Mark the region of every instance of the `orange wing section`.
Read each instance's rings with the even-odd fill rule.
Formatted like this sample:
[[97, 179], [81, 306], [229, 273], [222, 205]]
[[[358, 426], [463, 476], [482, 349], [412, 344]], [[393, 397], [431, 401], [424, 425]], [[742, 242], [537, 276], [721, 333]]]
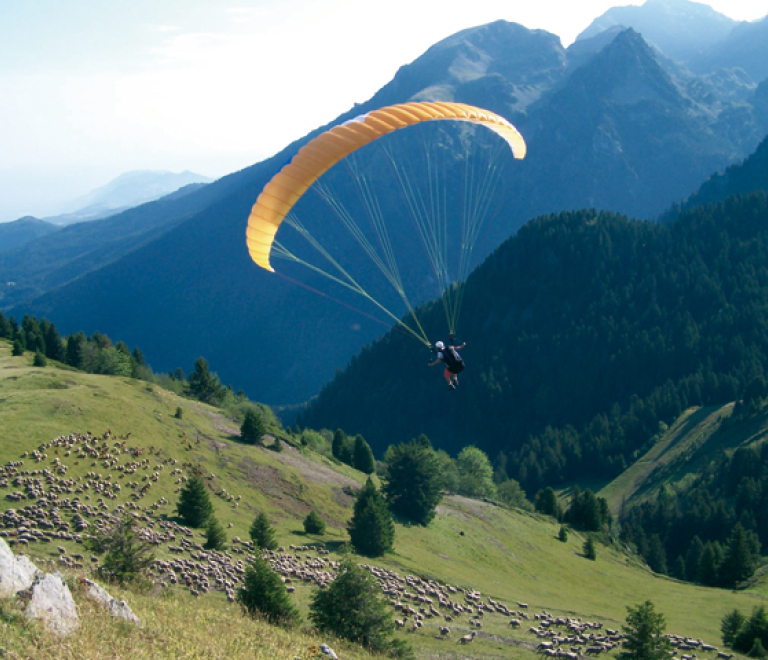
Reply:
[[324, 132], [302, 147], [288, 164], [283, 167], [263, 189], [251, 211], [246, 232], [248, 250], [253, 261], [266, 270], [273, 271], [269, 259], [273, 240], [282, 221], [296, 202], [320, 176], [349, 154], [386, 134], [424, 121], [441, 120], [466, 121], [485, 126], [507, 140], [517, 160], [526, 156], [526, 144], [517, 129], [504, 118], [486, 110], [465, 104], [445, 102], [412, 102], [382, 108], [360, 116]]

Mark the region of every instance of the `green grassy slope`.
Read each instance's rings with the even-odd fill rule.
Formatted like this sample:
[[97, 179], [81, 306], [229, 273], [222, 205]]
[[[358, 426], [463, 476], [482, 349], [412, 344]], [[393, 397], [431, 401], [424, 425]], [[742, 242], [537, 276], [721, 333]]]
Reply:
[[[165, 460], [177, 459], [176, 469], [188, 464], [200, 468], [215, 494], [225, 489], [235, 500], [213, 495], [215, 512], [230, 538], [247, 539], [249, 526], [258, 512], [266, 511], [276, 525], [278, 542], [286, 546], [321, 541], [331, 550], [330, 559], [339, 560], [338, 546], [348, 538], [345, 527], [351, 514], [352, 493], [364, 480], [364, 475], [313, 453], [303, 454], [288, 442], [283, 453], [239, 443], [237, 424], [213, 408], [181, 398], [140, 381], [79, 373], [54, 366], [32, 368], [32, 356], [12, 357], [9, 344], [0, 341], [0, 463], [24, 461], [23, 470], [53, 469], [56, 459], [67, 467], [66, 478], [86, 480], [89, 472], [125, 484], [109, 508], [125, 502], [143, 506], [154, 519], [173, 518], [178, 486], [167, 463], [142, 499], [133, 499], [128, 480], [144, 484], [142, 471], [126, 476], [95, 461], [45, 447], [46, 458], [37, 463], [29, 454], [60, 435], [74, 433], [101, 435], [111, 429], [109, 444], [119, 442], [144, 451], [140, 458], [152, 456], [146, 475]], [[719, 645], [720, 618], [733, 607], [749, 612], [755, 604], [765, 604], [768, 591], [763, 583], [742, 592], [707, 589], [656, 576], [620, 548], [598, 546], [597, 562], [582, 557], [583, 536], [572, 532], [567, 543], [557, 541], [558, 526], [552, 519], [459, 497], [447, 497], [439, 507], [436, 519], [428, 528], [397, 525], [395, 552], [379, 560], [360, 562], [481, 592], [483, 599], [491, 598], [532, 616], [542, 610], [604, 623], [607, 628], [619, 628], [626, 614], [625, 606], [651, 599], [667, 619], [669, 631]], [[455, 640], [472, 629], [466, 615], [448, 624], [442, 619], [427, 619], [416, 632], [397, 631], [412, 642], [419, 657], [446, 658], [532, 657], [531, 651], [539, 640], [527, 631], [528, 623], [513, 631], [505, 615], [487, 614], [470, 651]], [[325, 518], [329, 528], [323, 537], [306, 537], [301, 522], [312, 506]], [[58, 561], [56, 543], [31, 543], [25, 551], [38, 561]], [[212, 590], [199, 601], [201, 608], [229, 607], [221, 592]], [[296, 584], [295, 599], [304, 615], [314, 586]], [[21, 508], [33, 502], [10, 502], [4, 495], [20, 488], [10, 485], [0, 491], [0, 510]], [[179, 585], [168, 590], [183, 603], [192, 602], [186, 588]], [[146, 596], [124, 595], [129, 602], [134, 597], [142, 610], [154, 607]], [[439, 640], [438, 625], [453, 627], [449, 640]], [[86, 491], [76, 496], [92, 506], [99, 497]], [[159, 557], [170, 558], [167, 543], [157, 550]], [[163, 498], [169, 501], [153, 512], [148, 508]], [[364, 657], [351, 649], [342, 657]], [[178, 406], [184, 411], [181, 420], [173, 416]], [[201, 544], [203, 535], [196, 531], [194, 541]], [[72, 553], [76, 544], [61, 542]], [[527, 603], [528, 609], [518, 608], [517, 601]]]

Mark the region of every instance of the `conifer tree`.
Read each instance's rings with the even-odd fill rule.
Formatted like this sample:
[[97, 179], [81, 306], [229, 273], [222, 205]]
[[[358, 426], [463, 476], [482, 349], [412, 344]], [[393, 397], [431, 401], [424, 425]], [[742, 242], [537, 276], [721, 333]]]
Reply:
[[22, 356], [24, 353], [24, 347], [20, 339], [15, 339], [12, 346], [12, 356]]
[[219, 551], [224, 549], [227, 540], [226, 533], [223, 527], [218, 521], [214, 515], [210, 515], [206, 523], [206, 541], [203, 547], [209, 550], [215, 550]]
[[333, 436], [332, 443], [332, 454], [336, 459], [341, 460], [345, 452], [345, 446], [347, 442], [347, 437], [343, 430], [337, 429]]
[[442, 487], [438, 460], [430, 445], [418, 440], [413, 441], [390, 447], [387, 452], [387, 478], [383, 489], [389, 507], [392, 512], [417, 524], [425, 526], [435, 517], [435, 509], [442, 498]]
[[316, 511], [312, 509], [303, 522], [304, 529], [307, 534], [324, 534], [326, 526], [324, 521]]
[[626, 624], [622, 627], [626, 636], [623, 645], [623, 650], [619, 655], [620, 660], [666, 660], [670, 646], [670, 642], [664, 635], [666, 625], [664, 615], [656, 612], [653, 603], [649, 600], [635, 607], [627, 606]]
[[188, 480], [181, 490], [177, 506], [177, 510], [179, 515], [186, 525], [195, 528], [203, 527], [213, 512], [213, 506], [202, 478], [198, 476], [194, 476]]
[[241, 439], [246, 443], [255, 445], [261, 442], [267, 429], [261, 416], [254, 408], [248, 408], [245, 413], [244, 420], [241, 426]]
[[209, 370], [209, 366], [207, 361], [202, 356], [196, 360], [193, 372], [190, 373], [188, 380], [189, 393], [197, 400], [214, 405], [217, 405], [220, 401], [226, 388], [222, 386], [217, 375]]
[[[732, 647], [735, 650], [753, 657], [760, 657], [751, 655], [754, 653], [758, 653], [768, 645], [768, 617], [764, 606], [760, 606], [755, 608], [749, 618], [744, 622], [735, 636]], [[755, 645], [758, 640], [760, 645]]]
[[723, 617], [721, 621], [721, 631], [723, 643], [728, 647], [732, 647], [737, 636], [746, 621], [746, 617], [738, 609], [734, 609]]
[[375, 473], [376, 465], [374, 455], [369, 445], [361, 435], [356, 435], [354, 445], [354, 468], [368, 475]]
[[553, 489], [550, 486], [537, 493], [535, 501], [535, 510], [540, 513], [554, 517], [558, 521], [563, 518], [562, 508]]
[[386, 502], [369, 477], [365, 485], [358, 493], [350, 526], [348, 530], [352, 544], [357, 553], [370, 557], [378, 557], [392, 550], [394, 539], [394, 524]]
[[263, 558], [256, 556], [253, 562], [247, 567], [242, 586], [238, 593], [237, 599], [252, 616], [259, 613], [270, 622], [285, 625], [292, 625], [298, 623], [300, 619], [298, 611], [292, 603], [283, 583], [279, 576]]
[[261, 512], [255, 519], [249, 530], [250, 537], [256, 544], [259, 548], [271, 550], [277, 549], [278, 545], [276, 541], [274, 529], [269, 520], [265, 512]]
[[726, 548], [724, 557], [718, 571], [719, 580], [722, 585], [728, 587], [734, 587], [739, 583], [751, 576], [754, 568], [754, 559], [750, 542], [746, 530], [738, 522], [733, 529]]
[[329, 586], [316, 592], [312, 598], [309, 617], [312, 622], [319, 630], [331, 633], [360, 645], [374, 652], [386, 653], [390, 656], [401, 657], [410, 655], [405, 647], [393, 648], [390, 637], [395, 627], [386, 602], [377, 583], [370, 573], [347, 558], [342, 563], [335, 579]]
[[558, 539], [562, 542], [567, 542], [568, 536], [568, 532], [566, 526], [562, 525], [561, 526], [559, 530]]
[[585, 557], [595, 562], [596, 558], [596, 550], [594, 542], [590, 535], [589, 535], [583, 545], [583, 552]]

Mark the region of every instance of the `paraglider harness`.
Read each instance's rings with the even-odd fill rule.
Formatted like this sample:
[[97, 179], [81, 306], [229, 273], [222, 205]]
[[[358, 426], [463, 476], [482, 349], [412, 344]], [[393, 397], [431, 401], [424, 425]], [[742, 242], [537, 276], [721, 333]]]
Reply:
[[462, 357], [458, 353], [454, 347], [454, 339], [452, 334], [450, 337], [450, 344], [444, 346], [444, 348], [440, 351], [442, 354], [442, 358], [448, 371], [454, 374], [459, 374], [464, 368], [464, 362]]

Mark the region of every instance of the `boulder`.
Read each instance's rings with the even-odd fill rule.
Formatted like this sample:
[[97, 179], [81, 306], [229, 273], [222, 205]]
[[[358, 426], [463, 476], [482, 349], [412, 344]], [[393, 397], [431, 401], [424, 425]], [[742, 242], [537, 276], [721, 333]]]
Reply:
[[0, 598], [14, 597], [16, 593], [30, 588], [37, 576], [42, 574], [26, 555], [16, 557], [13, 552], [4, 540], [0, 537]]
[[64, 637], [79, 628], [79, 619], [71, 593], [60, 573], [52, 573], [42, 577], [38, 576], [30, 589], [31, 597], [25, 613], [29, 618], [41, 620], [48, 631]]
[[113, 617], [118, 617], [140, 626], [140, 621], [130, 608], [125, 601], [119, 601], [113, 597], [97, 583], [86, 578], [82, 578], [82, 582], [86, 587], [86, 595], [108, 609], [110, 613]]

